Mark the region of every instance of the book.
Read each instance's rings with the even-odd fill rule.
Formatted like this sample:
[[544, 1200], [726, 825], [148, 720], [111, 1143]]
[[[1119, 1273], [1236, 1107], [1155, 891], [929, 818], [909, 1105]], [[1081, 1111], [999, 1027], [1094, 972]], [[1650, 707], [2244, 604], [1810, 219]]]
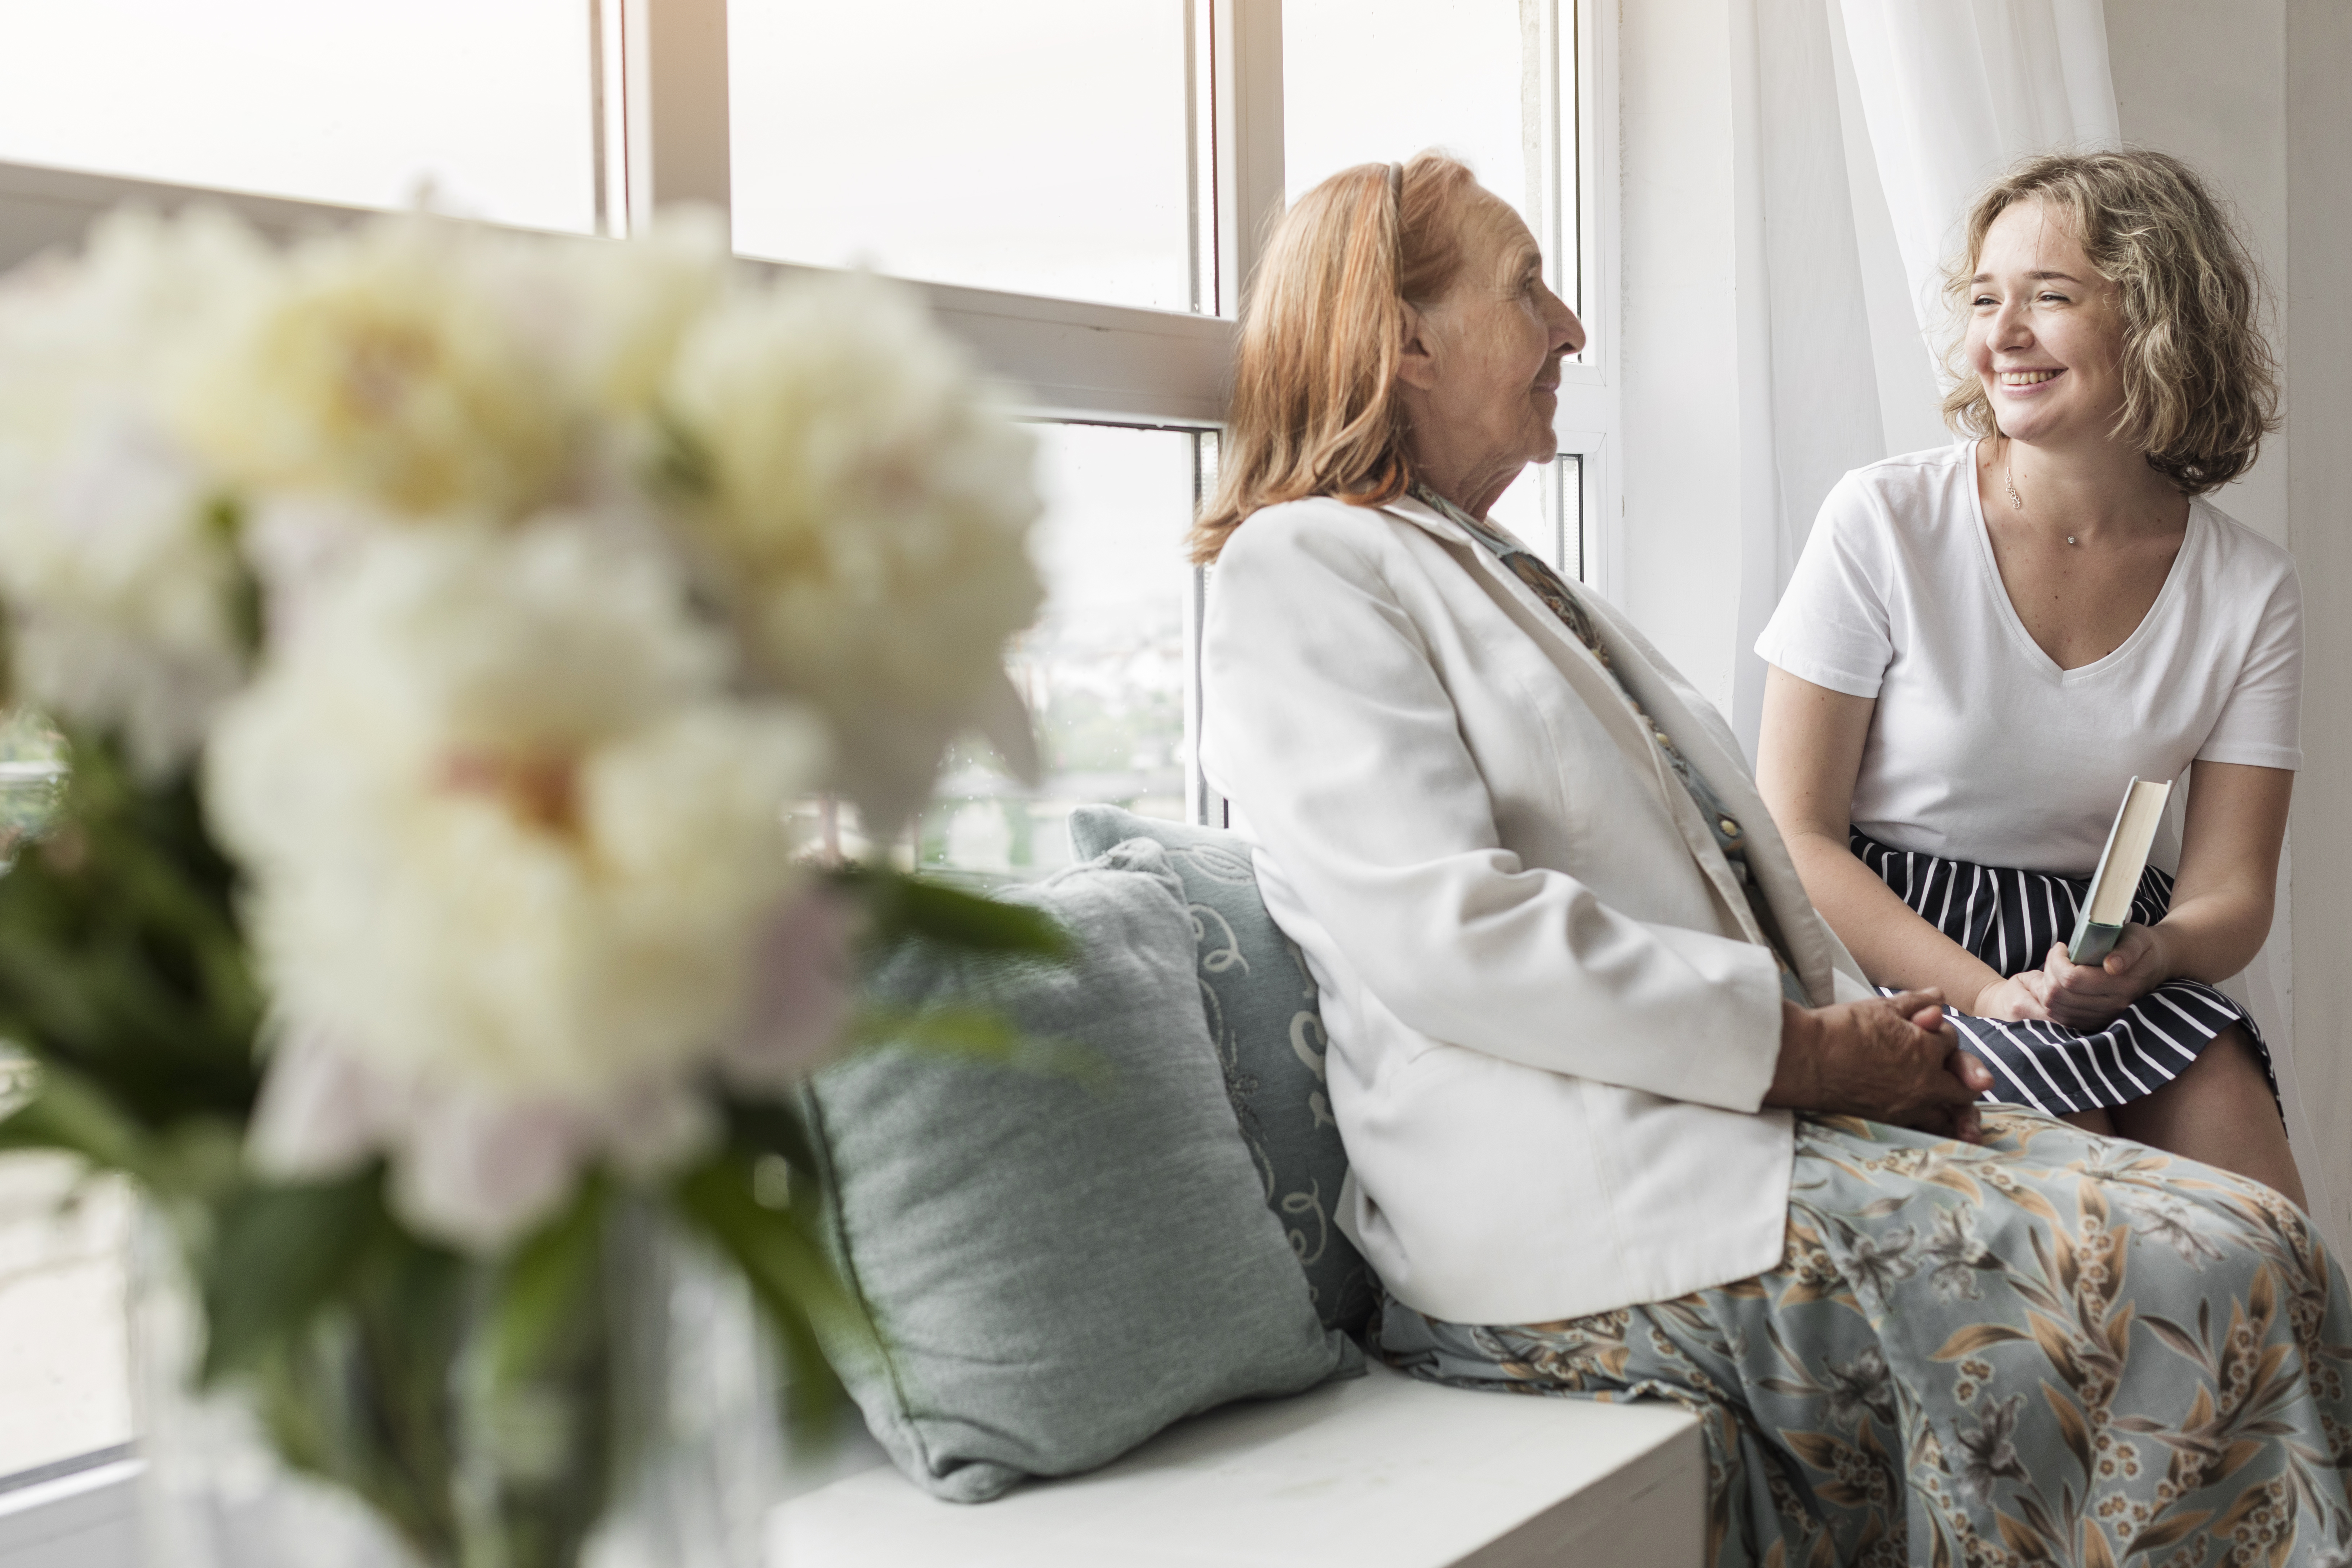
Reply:
[[2098, 964], [2113, 950], [2131, 915], [2131, 907], [2173, 784], [2147, 781], [2133, 777], [2127, 787], [2068, 945], [2068, 956], [2075, 964]]

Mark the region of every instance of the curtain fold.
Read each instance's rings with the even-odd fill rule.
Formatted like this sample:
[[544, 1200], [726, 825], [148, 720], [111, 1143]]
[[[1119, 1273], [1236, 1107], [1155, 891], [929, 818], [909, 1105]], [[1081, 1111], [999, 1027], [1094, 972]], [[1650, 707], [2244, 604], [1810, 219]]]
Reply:
[[1829, 0], [1840, 9], [1882, 186], [1885, 193], [1912, 300], [1922, 329], [1935, 331], [1943, 321], [1938, 289], [1940, 264], [1958, 240], [1960, 216], [1975, 191], [2009, 162], [2025, 153], [2064, 147], [2116, 144], [2120, 136], [2101, 0]]

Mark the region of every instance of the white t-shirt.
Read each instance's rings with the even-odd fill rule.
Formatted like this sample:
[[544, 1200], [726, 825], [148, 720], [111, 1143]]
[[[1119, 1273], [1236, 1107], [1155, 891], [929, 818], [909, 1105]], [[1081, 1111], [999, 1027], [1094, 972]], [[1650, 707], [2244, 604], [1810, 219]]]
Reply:
[[[1825, 501], [1790, 583], [1755, 649], [1768, 662], [1806, 681], [1877, 701], [1852, 803], [1853, 826], [1889, 846], [1986, 864], [2087, 877], [2095, 868], [2128, 779], [2175, 780], [2197, 759], [2293, 770], [2300, 766], [2301, 599], [2292, 557], [2199, 498], [2191, 500], [2185, 539], [2152, 609], [2121, 646], [2095, 663], [2063, 672], [2027, 633], [2002, 585], [1978, 499], [1971, 441], [1897, 458], [1848, 473]], [[2176, 864], [2177, 845], [2156, 858]]]

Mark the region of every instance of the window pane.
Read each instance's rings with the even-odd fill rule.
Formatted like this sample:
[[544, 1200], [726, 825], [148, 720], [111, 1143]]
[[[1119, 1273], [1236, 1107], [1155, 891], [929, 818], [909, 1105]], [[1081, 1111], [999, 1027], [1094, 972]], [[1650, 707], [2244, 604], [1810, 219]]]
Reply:
[[730, 0], [729, 10], [734, 235], [746, 254], [818, 265], [856, 265], [929, 280], [1185, 310], [1195, 299], [1187, 9], [1182, 0], [1026, 0], [1008, 7], [953, 0], [903, 0], [888, 5], [840, 5], [834, 0]]
[[1584, 505], [1582, 459], [1578, 456], [1562, 455], [1556, 464], [1561, 497], [1563, 561], [1555, 563], [1558, 569], [1580, 582], [1591, 582], [1592, 557], [1586, 528], [1586, 516]]
[[315, 0], [0, 0], [0, 159], [357, 205], [404, 206], [429, 183], [435, 204], [447, 211], [531, 226], [587, 232], [594, 226], [587, 0], [404, 0], [397, 5]]
[[1066, 819], [1075, 805], [1109, 802], [1147, 816], [1181, 819], [1189, 757], [1184, 726], [1185, 616], [1191, 572], [1183, 552], [1194, 497], [1194, 437], [1185, 433], [1075, 426], [1041, 426], [1039, 476], [1048, 506], [1035, 544], [1050, 595], [1040, 625], [1022, 639], [1012, 668], [1035, 718], [1046, 776], [1037, 791], [1024, 790], [969, 752], [951, 765], [919, 833], [922, 861], [978, 871], [1034, 876], [1068, 863]]
[[1583, 581], [1583, 555], [1580, 458], [1564, 453], [1548, 467], [1529, 467], [1490, 508], [1489, 517], [1510, 531], [1556, 570], [1571, 580]]
[[1425, 150], [1444, 150], [1469, 163], [1482, 184], [1514, 205], [1553, 263], [1553, 287], [1572, 303], [1576, 299], [1573, 222], [1559, 222], [1561, 191], [1556, 170], [1572, 164], [1574, 115], [1557, 101], [1561, 79], [1572, 83], [1573, 50], [1556, 42], [1560, 26], [1572, 25], [1574, 0], [1284, 0], [1283, 53], [1286, 185], [1291, 201], [1341, 168], [1368, 162], [1402, 162]]

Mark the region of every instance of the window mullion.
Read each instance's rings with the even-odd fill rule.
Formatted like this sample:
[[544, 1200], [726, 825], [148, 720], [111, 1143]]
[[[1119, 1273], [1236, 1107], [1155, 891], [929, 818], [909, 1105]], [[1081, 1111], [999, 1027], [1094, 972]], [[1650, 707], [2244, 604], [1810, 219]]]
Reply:
[[731, 201], [726, 0], [618, 0], [624, 180], [628, 229], [641, 231], [658, 209], [686, 202], [729, 212]]
[[1263, 242], [1285, 205], [1282, 0], [1209, 0], [1212, 17], [1217, 235], [1216, 313], [1231, 319], [1239, 315], [1243, 288], [1255, 269]]

